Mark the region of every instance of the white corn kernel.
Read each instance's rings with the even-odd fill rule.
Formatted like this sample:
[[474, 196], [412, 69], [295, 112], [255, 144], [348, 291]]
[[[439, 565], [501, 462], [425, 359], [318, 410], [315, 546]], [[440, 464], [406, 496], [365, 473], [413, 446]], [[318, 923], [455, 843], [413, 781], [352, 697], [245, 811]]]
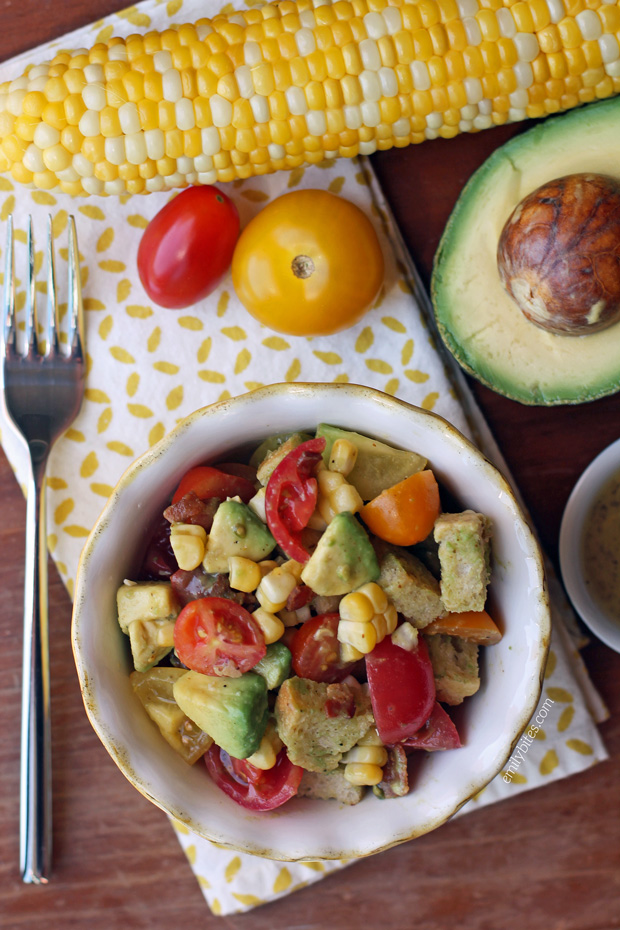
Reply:
[[372, 128], [378, 126], [381, 121], [381, 112], [377, 102], [363, 101], [360, 106], [362, 117], [363, 125]]
[[415, 90], [429, 90], [431, 86], [430, 74], [426, 63], [422, 61], [414, 61], [409, 65]]
[[266, 488], [262, 487], [248, 503], [249, 507], [263, 523], [267, 523], [265, 502]]
[[386, 97], [394, 97], [398, 95], [399, 91], [397, 76], [394, 70], [388, 67], [383, 67], [379, 70], [378, 74], [381, 86], [382, 95]]
[[339, 641], [355, 647], [359, 651], [365, 655], [371, 652], [375, 646], [377, 641], [377, 636], [376, 631], [372, 623], [359, 623], [347, 620], [339, 620], [337, 635]]
[[478, 21], [473, 17], [465, 17], [462, 22], [466, 35], [468, 44], [471, 46], [477, 46], [481, 44], [482, 40], [482, 35]]
[[308, 106], [304, 92], [299, 86], [290, 86], [285, 91], [285, 96], [288, 107], [292, 115], [305, 115], [308, 111]]
[[602, 25], [601, 20], [597, 13], [591, 9], [585, 9], [575, 15], [575, 20], [582, 34], [584, 40], [588, 41], [598, 39], [602, 34]]
[[258, 564], [250, 559], [235, 556], [229, 558], [228, 562], [229, 570], [229, 583], [231, 588], [247, 593], [254, 591], [259, 585], [261, 578], [261, 572]]
[[358, 49], [364, 68], [373, 71], [378, 71], [382, 64], [380, 53], [376, 41], [369, 39], [362, 39], [358, 44]]
[[261, 607], [252, 613], [252, 616], [255, 620], [263, 633], [266, 644], [270, 644], [279, 640], [283, 634], [285, 628], [281, 619], [273, 613]]
[[34, 133], [33, 142], [39, 149], [43, 150], [59, 143], [60, 141], [60, 134], [58, 130], [45, 123], [39, 123], [36, 127]]
[[364, 763], [376, 765], [382, 767], [386, 764], [388, 757], [388, 753], [384, 746], [371, 745], [367, 746], [360, 746], [359, 743], [343, 755], [342, 762], [346, 764], [353, 763]]
[[[98, 112], [91, 110], [87, 110], [80, 119], [78, 126], [79, 130], [85, 138], [94, 137], [98, 136], [100, 133], [100, 122]], [[35, 144], [36, 142], [36, 129], [35, 131]]]
[[340, 619], [353, 621], [359, 623], [368, 623], [372, 621], [375, 611], [372, 603], [369, 598], [362, 593], [358, 592], [353, 592], [344, 596], [340, 602], [339, 607]]
[[[223, 128], [229, 126], [232, 121], [233, 109], [230, 101], [218, 94], [213, 94], [210, 100], [212, 120], [215, 127]], [[216, 154], [213, 152], [208, 152], [208, 154]], [[219, 152], [219, 145], [217, 150]]]
[[301, 28], [295, 32], [294, 36], [298, 51], [300, 56], [306, 56], [312, 54], [316, 49], [316, 41], [313, 32], [307, 28]]
[[196, 124], [193, 104], [190, 99], [182, 97], [175, 102], [175, 116], [177, 128], [182, 131], [188, 131], [194, 128]]
[[116, 178], [115, 180], [109, 181], [104, 182], [104, 192], [109, 195], [119, 195], [125, 193], [125, 185], [124, 181], [120, 178]]
[[93, 195], [101, 195], [104, 189], [104, 183], [99, 179], [92, 176], [86, 176], [82, 175], [82, 186], [87, 193]]
[[109, 137], [105, 139], [104, 147], [106, 160], [111, 164], [117, 166], [122, 164], [126, 159], [124, 138], [121, 135], [116, 137]]
[[221, 139], [216, 127], [217, 126], [212, 126], [201, 129], [201, 145], [203, 154], [212, 156], [218, 153], [221, 149]]
[[267, 123], [270, 119], [270, 112], [267, 98], [261, 95], [253, 93], [253, 94], [250, 98], [250, 104], [254, 118], [257, 123]]
[[[146, 140], [146, 134], [141, 131], [125, 136], [125, 149], [127, 161], [131, 164], [138, 166], [145, 162], [148, 156], [148, 148]], [[157, 157], [163, 157], [163, 150], [161, 155]], [[159, 130], [153, 130], [154, 133]]]
[[26, 150], [23, 157], [23, 164], [30, 172], [41, 172], [45, 170], [45, 165], [43, 160], [42, 149], [32, 142]]
[[379, 13], [374, 11], [365, 14], [363, 17], [363, 22], [369, 38], [373, 39], [377, 39], [387, 34], [387, 25], [383, 16]]
[[[105, 75], [103, 67], [98, 64], [89, 64], [84, 67], [83, 76], [87, 83], [103, 83], [105, 79]], [[30, 73], [31, 76], [34, 70], [34, 69]]]
[[100, 111], [104, 109], [107, 104], [107, 97], [105, 87], [100, 84], [87, 84], [82, 91], [82, 98], [87, 110]]
[[163, 74], [167, 71], [172, 68], [172, 58], [170, 52], [167, 50], [159, 50], [153, 56], [153, 66], [156, 71]]
[[[513, 39], [513, 41], [520, 62], [527, 63], [534, 61], [540, 51], [538, 40], [535, 35], [528, 33], [517, 33]], [[593, 15], [596, 16], [595, 12]]]
[[243, 51], [245, 64], [249, 66], [253, 66], [263, 61], [262, 51], [259, 43], [254, 41], [244, 42]]
[[236, 68], [234, 73], [240, 96], [246, 99], [251, 99], [255, 92], [251, 71], [250, 67], [246, 63]]
[[200, 565], [204, 557], [207, 539], [206, 531], [201, 526], [189, 524], [173, 524], [170, 533], [170, 543], [180, 569], [187, 571], [192, 571]]
[[418, 640], [418, 631], [409, 621], [405, 621], [393, 631], [391, 638], [393, 644], [407, 651], [412, 651], [417, 648]]
[[118, 110], [118, 114], [121, 127], [124, 134], [131, 134], [139, 132], [142, 129], [137, 108], [135, 102], [126, 102]]
[[345, 766], [344, 776], [347, 781], [352, 784], [362, 786], [371, 786], [379, 784], [383, 778], [383, 771], [381, 767], [374, 765], [362, 763], [351, 763]]
[[327, 132], [327, 124], [324, 112], [320, 110], [309, 110], [305, 116], [306, 122], [310, 135], [321, 136]]
[[381, 99], [382, 95], [382, 88], [380, 79], [378, 73], [374, 71], [366, 70], [361, 72], [358, 78], [361, 88], [364, 100], [375, 102]]
[[297, 583], [297, 579], [291, 572], [283, 570], [282, 567], [278, 567], [264, 576], [261, 581], [258, 589], [256, 595], [263, 608], [265, 606], [263, 600], [275, 606], [274, 613], [284, 608], [287, 600]]
[[340, 513], [346, 512], [353, 513], [359, 512], [363, 506], [363, 501], [357, 489], [350, 484], [344, 484], [334, 490], [330, 496], [330, 502], [335, 512]]

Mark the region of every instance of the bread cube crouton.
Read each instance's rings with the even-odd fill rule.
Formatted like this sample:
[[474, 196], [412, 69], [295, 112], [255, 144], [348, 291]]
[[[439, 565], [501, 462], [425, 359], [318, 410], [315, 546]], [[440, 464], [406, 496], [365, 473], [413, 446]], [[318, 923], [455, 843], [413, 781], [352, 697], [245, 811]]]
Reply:
[[364, 787], [351, 784], [344, 776], [344, 766], [339, 766], [330, 772], [314, 772], [304, 771], [298, 791], [296, 796], [324, 800], [333, 799], [350, 806], [357, 804], [362, 800], [364, 793]]
[[275, 703], [275, 715], [278, 733], [286, 747], [290, 761], [312, 772], [328, 772], [336, 769], [344, 753], [353, 747], [374, 722], [369, 697], [364, 689], [357, 687], [353, 688], [343, 683], [332, 684], [320, 683], [293, 676], [282, 684]]
[[406, 550], [394, 546], [380, 550], [379, 558], [380, 564], [380, 575], [377, 581], [396, 608], [414, 627], [421, 629], [439, 617], [446, 613], [441, 599], [439, 582], [416, 556]]
[[452, 705], [460, 704], [464, 699], [476, 693], [480, 685], [478, 666], [478, 645], [459, 637], [437, 634], [425, 638], [434, 673], [437, 700]]
[[484, 515], [470, 510], [460, 513], [440, 515], [435, 524], [434, 537], [439, 546], [438, 551], [441, 569], [440, 581], [441, 597], [446, 609], [451, 612], [480, 611], [484, 608], [490, 575], [490, 521]]

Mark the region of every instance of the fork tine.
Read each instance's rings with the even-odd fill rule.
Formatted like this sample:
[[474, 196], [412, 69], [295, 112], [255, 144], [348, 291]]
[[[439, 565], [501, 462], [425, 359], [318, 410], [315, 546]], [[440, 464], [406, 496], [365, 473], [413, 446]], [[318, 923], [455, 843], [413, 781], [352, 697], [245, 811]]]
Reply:
[[45, 356], [58, 354], [58, 313], [55, 278], [54, 250], [53, 219], [51, 214], [48, 215], [47, 259], [47, 340]]
[[69, 292], [68, 296], [69, 322], [68, 342], [70, 353], [84, 357], [84, 313], [81, 286], [81, 282], [76, 230], [74, 216], [69, 216]]
[[15, 312], [15, 289], [14, 256], [13, 218], [11, 214], [8, 219], [5, 252], [5, 262], [3, 296], [2, 321], [0, 332], [0, 347], [3, 355], [7, 352], [10, 342], [15, 340], [15, 328], [14, 324]]
[[32, 218], [30, 215], [28, 219], [27, 240], [28, 262], [28, 277], [26, 291], [26, 311], [25, 334], [25, 353], [29, 352], [31, 348], [37, 345], [38, 341], [38, 333], [36, 307], [35, 277], [34, 266], [34, 243], [32, 227]]

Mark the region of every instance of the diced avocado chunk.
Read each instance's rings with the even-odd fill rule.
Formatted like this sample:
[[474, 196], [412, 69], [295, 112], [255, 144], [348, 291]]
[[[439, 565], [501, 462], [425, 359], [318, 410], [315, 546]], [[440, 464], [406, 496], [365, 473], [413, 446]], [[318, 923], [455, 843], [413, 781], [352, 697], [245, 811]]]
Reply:
[[257, 478], [263, 486], [266, 486], [271, 475], [279, 463], [285, 458], [287, 454], [312, 437], [302, 433], [293, 433], [276, 447], [273, 450], [269, 451], [259, 465], [257, 471]]
[[264, 559], [275, 548], [275, 541], [268, 528], [246, 504], [234, 499], [229, 499], [220, 504], [215, 514], [211, 531], [208, 536], [203, 566], [207, 573], [228, 572], [228, 559], [233, 556], [243, 557], [257, 561]]
[[174, 645], [173, 637], [175, 621], [171, 620], [134, 620], [129, 624], [128, 631], [135, 671], [145, 672], [155, 666], [170, 652]]
[[471, 510], [467, 510], [461, 513], [444, 513], [437, 519], [434, 529], [434, 537], [438, 545], [438, 553], [441, 569], [440, 582], [442, 599], [445, 606], [450, 612], [481, 611], [485, 605], [487, 588], [490, 578], [490, 522], [484, 515]]
[[359, 451], [354, 468], [347, 476], [347, 481], [355, 486], [364, 501], [373, 499], [386, 489], [425, 468], [427, 460], [417, 453], [394, 448], [386, 444], [353, 431], [348, 431], [326, 424], [320, 424], [316, 431], [316, 437], [325, 437], [326, 445], [323, 454], [324, 463], [328, 465], [333, 444], [338, 439], [346, 439], [354, 444]]
[[176, 703], [173, 696], [173, 685], [188, 672], [184, 669], [171, 667], [158, 667], [146, 672], [134, 671], [130, 676], [132, 688], [144, 707], [148, 715], [155, 723], [170, 746], [188, 763], [192, 764], [200, 758], [212, 743], [212, 738], [198, 727], [187, 716]]
[[267, 645], [265, 656], [251, 670], [260, 675], [265, 679], [268, 689], [271, 690], [278, 688], [290, 675], [292, 655], [289, 649], [282, 642], [275, 642]]
[[201, 729], [210, 735], [216, 744], [233, 757], [241, 759], [249, 757], [258, 749], [268, 721], [267, 685], [264, 678], [252, 672], [247, 672], [237, 678], [209, 676], [190, 670], [173, 685], [174, 699], [186, 715]]
[[269, 436], [256, 448], [251, 457], [249, 463], [253, 468], [258, 468], [268, 455], [279, 447], [287, 440], [296, 435], [302, 436], [302, 442], [312, 438], [311, 434], [286, 432]]
[[117, 598], [118, 620], [123, 632], [127, 634], [129, 625], [136, 620], [158, 620], [175, 619], [181, 611], [170, 582], [140, 582], [122, 585], [117, 592]]
[[372, 545], [364, 529], [351, 513], [343, 512], [333, 518], [320, 538], [314, 551], [301, 573], [301, 580], [319, 595], [325, 596], [346, 594], [366, 583], [377, 579], [380, 572], [379, 565]]

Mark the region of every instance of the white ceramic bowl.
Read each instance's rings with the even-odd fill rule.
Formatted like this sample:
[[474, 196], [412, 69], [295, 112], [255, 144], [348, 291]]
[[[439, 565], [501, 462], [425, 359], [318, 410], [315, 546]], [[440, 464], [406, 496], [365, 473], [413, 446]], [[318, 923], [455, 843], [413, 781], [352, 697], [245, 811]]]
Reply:
[[[343, 384], [279, 384], [196, 411], [125, 472], [84, 547], [78, 575], [72, 635], [74, 652], [85, 705], [93, 727], [125, 776], [149, 799], [198, 834], [235, 849], [282, 860], [367, 856], [438, 827], [500, 771], [537, 705], [550, 632], [549, 612], [540, 551], [507, 482], [458, 431], [438, 416], [367, 388]], [[230, 452], [278, 432], [312, 428], [325, 421], [425, 455], [441, 482], [463, 503], [489, 516], [493, 525], [493, 568], [490, 609], [505, 635], [498, 645], [482, 650], [481, 689], [459, 709], [458, 724], [464, 745], [458, 750], [425, 754], [416, 769], [410, 794], [403, 798], [381, 802], [370, 793], [355, 807], [340, 807], [336, 802], [295, 799], [272, 813], [253, 814], [236, 805], [210, 781], [201, 762], [190, 768], [167, 746], [133, 694], [129, 682], [130, 660], [127, 640], [118, 627], [115, 606], [115, 590], [136, 568], [136, 555], [143, 543], [145, 529], [167, 500], [184, 472], [195, 464], [231, 458]]]
[[607, 482], [620, 470], [620, 440], [617, 440], [601, 452], [584, 471], [572, 491], [566, 506], [561, 523], [559, 551], [561, 572], [565, 587], [570, 599], [581, 618], [596, 636], [615, 651], [620, 652], [620, 623], [609, 616], [592, 598], [584, 580], [581, 547], [585, 521], [599, 493]]

